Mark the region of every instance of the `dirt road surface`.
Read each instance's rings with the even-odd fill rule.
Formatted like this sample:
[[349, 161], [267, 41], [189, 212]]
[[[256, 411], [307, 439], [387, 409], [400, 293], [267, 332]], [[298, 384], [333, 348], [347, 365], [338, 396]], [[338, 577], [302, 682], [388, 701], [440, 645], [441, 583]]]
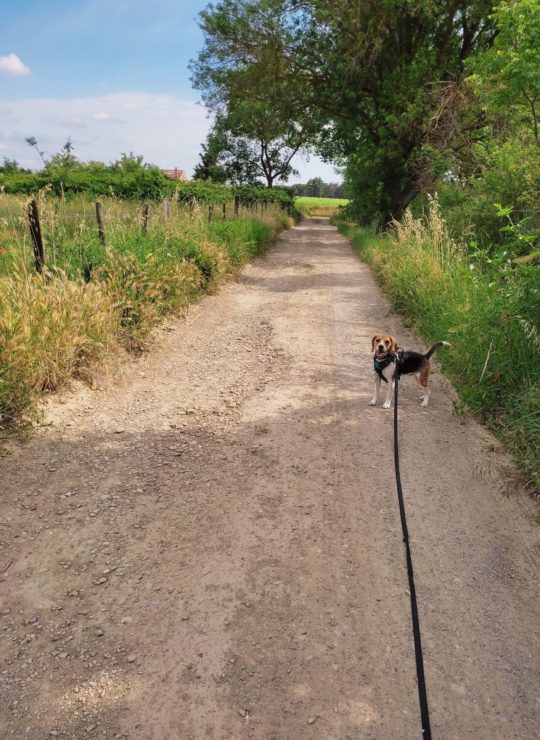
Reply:
[[[230, 283], [159, 334], [159, 347], [128, 369], [121, 384], [105, 390], [77, 389], [48, 405], [51, 426], [1, 460], [0, 555], [0, 738], [115, 738], [165, 740], [196, 738], [324, 738], [421, 738], [407, 578], [392, 464], [392, 412], [367, 405], [372, 393], [370, 336], [381, 329], [395, 333], [406, 347], [421, 346], [400, 324], [366, 268], [333, 227], [317, 219], [303, 221]], [[440, 374], [434, 374], [430, 407], [421, 409], [419, 388], [411, 378], [402, 380], [400, 399], [401, 463], [421, 620], [433, 738], [538, 738], [538, 528], [532, 520], [532, 502], [517, 490], [503, 496], [507, 459], [491, 436], [469, 417], [453, 414], [454, 391]]]

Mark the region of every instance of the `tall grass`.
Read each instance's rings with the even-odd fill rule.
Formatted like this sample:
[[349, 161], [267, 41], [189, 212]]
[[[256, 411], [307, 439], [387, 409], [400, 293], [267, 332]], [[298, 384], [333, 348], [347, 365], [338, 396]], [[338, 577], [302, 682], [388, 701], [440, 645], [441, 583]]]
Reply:
[[409, 214], [386, 235], [376, 234], [367, 229], [342, 225], [342, 230], [352, 238], [353, 245], [371, 266], [396, 310], [429, 342], [441, 339], [450, 340], [452, 347], [437, 357], [445, 372], [455, 384], [463, 401], [501, 438], [518, 460], [531, 486], [540, 492], [540, 339], [537, 320], [540, 291], [540, 278], [537, 266], [506, 263], [497, 267], [474, 262], [464, 247], [451, 238], [439, 213], [436, 201], [432, 201], [426, 218], [413, 219]]
[[207, 208], [170, 204], [168, 220], [160, 203], [150, 207], [147, 233], [142, 234], [141, 205], [111, 199], [103, 202], [107, 247], [100, 245], [96, 229], [94, 204], [81, 197], [68, 202], [52, 198], [42, 191], [39, 201], [45, 246], [46, 269], [42, 275], [36, 275], [24, 211], [25, 200], [0, 194], [0, 433], [31, 417], [41, 393], [58, 389], [74, 376], [90, 380], [107, 357], [121, 349], [139, 352], [146, 347], [151, 329], [167, 314], [181, 311], [205, 292], [214, 290], [221, 280], [263, 249], [281, 229], [289, 225], [289, 218], [276, 206], [267, 206], [254, 216], [247, 208], [233, 219], [232, 208], [209, 223]]

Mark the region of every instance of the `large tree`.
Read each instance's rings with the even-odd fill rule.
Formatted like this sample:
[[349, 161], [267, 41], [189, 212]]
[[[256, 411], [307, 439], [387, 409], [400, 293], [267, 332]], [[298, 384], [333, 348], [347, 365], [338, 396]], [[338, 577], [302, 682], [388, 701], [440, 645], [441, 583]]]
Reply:
[[193, 66], [195, 82], [210, 107], [225, 109], [246, 119], [245, 111], [250, 110], [252, 124], [259, 120], [269, 121], [277, 132], [298, 131], [327, 158], [345, 165], [362, 217], [398, 218], [411, 200], [420, 192], [437, 157], [462, 141], [463, 130], [475, 126], [466, 116], [467, 106], [461, 91], [465, 60], [476, 50], [490, 44], [494, 34], [489, 16], [493, 4], [487, 0], [383, 0], [222, 0], [200, 14], [206, 44]]
[[261, 178], [270, 189], [278, 181], [286, 182], [290, 175], [296, 173], [292, 165], [292, 159], [301, 149], [304, 139], [297, 135], [293, 127], [287, 135], [280, 136], [262, 119], [248, 127], [238, 117], [234, 118], [230, 115], [218, 114], [203, 147], [200, 160], [194, 171], [194, 179], [210, 179], [216, 182], [226, 182], [232, 185], [251, 185], [260, 184]]

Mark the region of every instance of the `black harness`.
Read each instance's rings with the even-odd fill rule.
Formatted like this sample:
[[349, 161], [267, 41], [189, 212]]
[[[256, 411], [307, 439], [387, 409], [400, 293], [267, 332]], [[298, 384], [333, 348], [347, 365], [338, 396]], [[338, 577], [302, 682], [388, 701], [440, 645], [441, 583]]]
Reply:
[[383, 359], [379, 360], [376, 358], [374, 358], [374, 370], [382, 380], [386, 383], [388, 382], [386, 378], [383, 373], [384, 369], [395, 361], [395, 354], [389, 354]]

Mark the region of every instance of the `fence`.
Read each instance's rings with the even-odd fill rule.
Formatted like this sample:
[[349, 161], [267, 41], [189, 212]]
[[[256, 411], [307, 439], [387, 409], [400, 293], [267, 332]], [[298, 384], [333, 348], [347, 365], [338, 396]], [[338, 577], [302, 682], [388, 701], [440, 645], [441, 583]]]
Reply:
[[[279, 208], [285, 211], [289, 210], [288, 205], [278, 199], [267, 199], [249, 197], [243, 198], [237, 193], [232, 200], [217, 203], [210, 201], [201, 201], [194, 197], [181, 197], [165, 198], [161, 203], [161, 218], [164, 225], [169, 222], [173, 205], [183, 206], [192, 221], [202, 208], [206, 208], [206, 218], [209, 224], [216, 220], [224, 220], [246, 216], [256, 217], [264, 216], [271, 209]], [[32, 198], [27, 205], [26, 213], [33, 251], [35, 268], [38, 273], [42, 273], [46, 265], [46, 252], [40, 216], [40, 209], [37, 198]], [[96, 200], [95, 205], [96, 231], [100, 243], [103, 248], [107, 247], [106, 224], [106, 215], [102, 201]], [[143, 202], [140, 213], [140, 235], [147, 235], [150, 216], [150, 206], [149, 202]]]

